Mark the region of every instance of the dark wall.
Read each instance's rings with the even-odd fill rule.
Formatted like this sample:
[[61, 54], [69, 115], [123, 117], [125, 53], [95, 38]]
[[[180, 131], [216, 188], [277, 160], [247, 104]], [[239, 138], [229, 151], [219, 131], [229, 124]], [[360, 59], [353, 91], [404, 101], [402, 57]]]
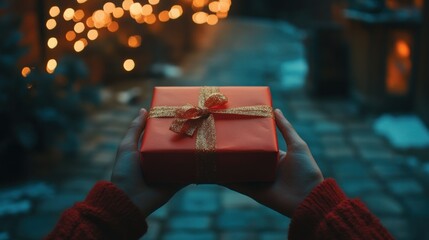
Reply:
[[425, 121], [429, 127], [429, 1], [425, 1], [423, 12], [423, 22], [421, 30], [421, 38], [418, 50], [419, 54], [420, 54], [418, 62], [416, 89], [416, 110]]

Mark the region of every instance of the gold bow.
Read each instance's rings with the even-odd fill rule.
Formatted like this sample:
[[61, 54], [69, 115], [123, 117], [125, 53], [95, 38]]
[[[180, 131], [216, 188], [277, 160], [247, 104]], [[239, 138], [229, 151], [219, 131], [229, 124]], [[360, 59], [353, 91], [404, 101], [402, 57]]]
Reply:
[[274, 115], [271, 107], [267, 105], [260, 105], [229, 108], [224, 108], [228, 101], [227, 97], [221, 93], [218, 87], [202, 87], [199, 96], [198, 106], [188, 104], [181, 106], [157, 106], [150, 109], [149, 118], [174, 118], [174, 119], [169, 129], [177, 133], [192, 136], [196, 133], [196, 149], [199, 167], [198, 173], [200, 179], [204, 178], [206, 182], [210, 182], [215, 174], [216, 168], [214, 157], [210, 152], [214, 152], [216, 143], [216, 134], [214, 114], [222, 114], [261, 117], [272, 118]]

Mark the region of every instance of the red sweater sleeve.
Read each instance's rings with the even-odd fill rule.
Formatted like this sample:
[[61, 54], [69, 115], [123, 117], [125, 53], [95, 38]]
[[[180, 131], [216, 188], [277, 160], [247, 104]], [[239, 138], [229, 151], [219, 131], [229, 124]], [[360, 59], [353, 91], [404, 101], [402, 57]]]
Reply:
[[320, 240], [324, 239], [349, 240], [367, 239], [378, 240], [388, 240], [393, 238], [381, 224], [379, 220], [372, 214], [369, 211], [361, 201], [356, 199], [347, 199], [345, 195], [341, 190], [333, 179], [327, 179], [315, 188], [300, 205], [295, 212], [290, 225], [289, 236], [289, 240], [315, 239]]
[[54, 229], [46, 238], [47, 240], [54, 239], [137, 239], [143, 235], [147, 229], [146, 221], [144, 217], [137, 208], [122, 191], [109, 182], [101, 181], [96, 184], [83, 202], [76, 203], [73, 207], [64, 212]]

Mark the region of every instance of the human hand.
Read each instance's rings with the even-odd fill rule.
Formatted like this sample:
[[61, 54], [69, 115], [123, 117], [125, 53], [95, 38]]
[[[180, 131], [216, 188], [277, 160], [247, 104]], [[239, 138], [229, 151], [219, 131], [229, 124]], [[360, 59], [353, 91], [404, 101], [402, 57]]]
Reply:
[[179, 187], [159, 188], [149, 187], [144, 181], [140, 165], [140, 154], [138, 150], [139, 141], [144, 129], [146, 123], [147, 113], [146, 109], [141, 109], [139, 115], [131, 124], [119, 147], [114, 168], [112, 173], [111, 180], [114, 184], [126, 193], [131, 200], [141, 211], [144, 215], [146, 217], [163, 205], [181, 188]]
[[280, 110], [275, 110], [276, 123], [286, 142], [288, 151], [286, 152], [280, 151], [276, 178], [274, 182], [270, 184], [239, 184], [227, 185], [227, 187], [250, 197], [262, 204], [286, 216], [291, 217], [294, 211], [310, 192], [313, 188], [323, 181], [323, 176], [307, 145], [300, 137], [286, 118], [285, 118]]

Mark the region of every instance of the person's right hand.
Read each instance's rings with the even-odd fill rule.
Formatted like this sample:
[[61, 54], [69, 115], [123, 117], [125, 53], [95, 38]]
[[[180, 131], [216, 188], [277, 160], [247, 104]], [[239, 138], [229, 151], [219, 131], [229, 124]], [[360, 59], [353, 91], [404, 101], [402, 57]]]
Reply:
[[276, 123], [286, 142], [288, 151], [286, 152], [280, 151], [276, 180], [271, 184], [239, 184], [227, 185], [227, 187], [250, 197], [262, 204], [286, 216], [291, 217], [294, 211], [310, 192], [313, 188], [323, 181], [323, 176], [307, 145], [300, 137], [286, 118], [285, 118], [280, 110], [275, 110]]

